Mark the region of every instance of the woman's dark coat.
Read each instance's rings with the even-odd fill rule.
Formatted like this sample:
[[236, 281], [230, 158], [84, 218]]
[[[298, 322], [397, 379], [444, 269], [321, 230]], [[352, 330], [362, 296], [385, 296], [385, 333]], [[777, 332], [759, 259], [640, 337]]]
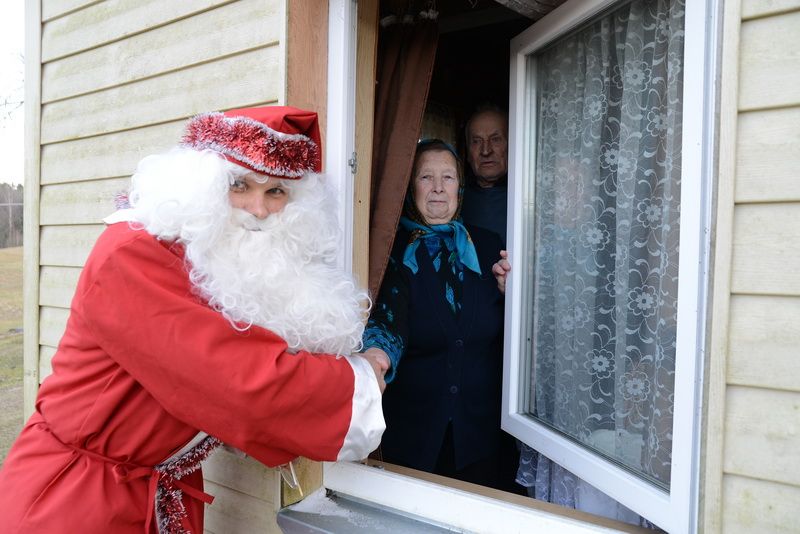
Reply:
[[381, 291], [382, 299], [394, 284], [407, 288], [408, 312], [407, 316], [408, 338], [405, 352], [397, 367], [394, 380], [387, 387], [383, 400], [387, 429], [382, 440], [382, 455], [385, 460], [425, 471], [433, 471], [448, 424], [452, 421], [456, 469], [499, 453], [503, 433], [500, 428], [504, 299], [491, 272], [491, 267], [499, 258], [502, 243], [496, 234], [476, 227], [468, 227], [480, 262], [481, 276], [465, 268], [461, 301], [462, 307], [458, 316], [454, 315], [445, 300], [441, 282], [434, 269], [426, 247], [422, 245], [417, 248], [418, 273], [414, 274], [402, 262], [410, 234], [402, 228], [398, 231], [392, 253], [395, 269], [389, 269]]

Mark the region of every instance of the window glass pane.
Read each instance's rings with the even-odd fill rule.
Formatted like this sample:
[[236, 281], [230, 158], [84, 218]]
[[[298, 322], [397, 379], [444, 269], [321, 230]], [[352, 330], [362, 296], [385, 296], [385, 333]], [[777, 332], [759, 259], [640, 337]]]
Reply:
[[684, 0], [642, 1], [627, 4], [529, 59], [536, 81], [529, 86], [528, 102], [536, 117], [536, 127], [528, 145], [535, 156], [533, 167], [534, 210], [525, 213], [529, 242], [533, 242], [532, 268], [525, 283], [529, 311], [529, 362], [532, 379], [527, 410], [535, 418], [665, 488], [670, 480], [677, 307], [680, 200], [681, 116]]

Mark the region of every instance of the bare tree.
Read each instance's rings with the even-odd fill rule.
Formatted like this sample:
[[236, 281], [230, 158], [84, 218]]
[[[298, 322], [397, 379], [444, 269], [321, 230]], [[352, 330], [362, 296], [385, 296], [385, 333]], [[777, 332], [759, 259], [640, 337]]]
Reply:
[[[11, 60], [11, 68], [5, 60], [3, 66], [4, 73], [0, 87], [0, 130], [8, 128], [15, 116], [22, 112], [24, 100], [24, 56], [16, 53]], [[23, 189], [21, 185], [16, 186], [6, 183], [0, 183], [0, 248], [12, 246], [20, 246], [22, 242]], [[8, 154], [3, 153], [3, 157], [12, 157]]]
[[0, 127], [4, 127], [6, 122], [12, 118], [12, 115], [21, 110], [24, 103], [24, 56], [21, 54], [16, 54], [16, 60], [17, 72], [4, 75], [5, 84], [0, 95]]

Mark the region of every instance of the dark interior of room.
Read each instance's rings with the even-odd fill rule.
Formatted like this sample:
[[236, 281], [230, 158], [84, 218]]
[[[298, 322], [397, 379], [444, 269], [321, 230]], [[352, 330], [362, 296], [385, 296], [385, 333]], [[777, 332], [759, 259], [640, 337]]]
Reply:
[[431, 81], [421, 137], [439, 137], [451, 143], [463, 154], [463, 127], [471, 112], [480, 104], [491, 103], [507, 110], [509, 87], [509, 44], [511, 39], [532, 24], [532, 20], [491, 0], [448, 0], [426, 1], [389, 0], [381, 3], [381, 16], [401, 13], [414, 14], [427, 9], [438, 12], [439, 38], [433, 75]]

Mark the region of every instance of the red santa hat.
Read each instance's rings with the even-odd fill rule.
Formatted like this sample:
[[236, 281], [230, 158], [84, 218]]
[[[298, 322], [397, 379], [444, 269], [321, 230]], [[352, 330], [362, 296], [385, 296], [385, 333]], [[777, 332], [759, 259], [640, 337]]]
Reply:
[[269, 106], [256, 108], [248, 108], [200, 114], [189, 120], [182, 144], [198, 150], [210, 149], [219, 153], [229, 161], [256, 172], [291, 179], [301, 178], [306, 172], [321, 172], [321, 154], [318, 118], [315, 112], [284, 106]]

